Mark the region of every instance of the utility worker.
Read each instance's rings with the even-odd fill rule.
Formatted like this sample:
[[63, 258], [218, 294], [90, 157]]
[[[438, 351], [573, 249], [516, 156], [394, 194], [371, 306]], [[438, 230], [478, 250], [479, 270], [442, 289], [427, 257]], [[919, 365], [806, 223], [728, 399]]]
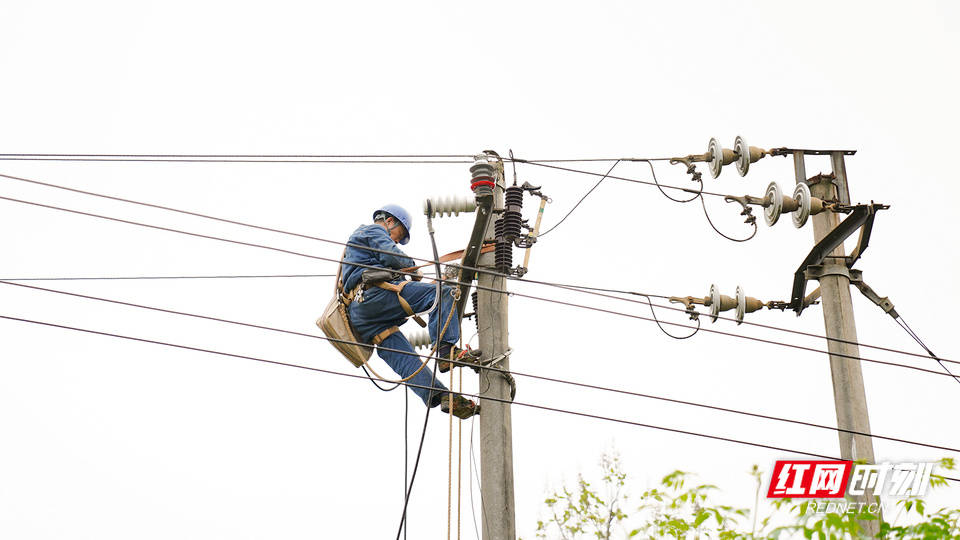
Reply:
[[[401, 206], [389, 204], [373, 212], [373, 224], [360, 226], [350, 236], [341, 266], [344, 292], [356, 291], [349, 307], [349, 318], [358, 338], [365, 343], [377, 345], [378, 355], [403, 379], [421, 370], [407, 382], [416, 385], [410, 387], [430, 408], [440, 404], [443, 412], [451, 412], [447, 388], [436, 378], [429, 366], [421, 369], [422, 362], [407, 338], [396, 329], [410, 316], [431, 309], [436, 299], [436, 285], [419, 282], [422, 277], [418, 269], [412, 281], [403, 281], [404, 274], [387, 275], [381, 270], [368, 268], [377, 267], [386, 270], [410, 269], [417, 264], [396, 246], [397, 242], [404, 245], [409, 241], [412, 222], [410, 214]], [[454, 308], [453, 286], [443, 285], [439, 307], [431, 311], [428, 329], [432, 341], [439, 344], [437, 354], [441, 358], [462, 358], [468, 355], [477, 356], [479, 351], [464, 351], [455, 346], [460, 337], [459, 314], [455, 313], [447, 325], [442, 337], [437, 336]], [[458, 394], [454, 394], [452, 414], [460, 418], [466, 418], [479, 413], [480, 406]], [[449, 363], [443, 362], [439, 370], [446, 372], [449, 368]], [[354, 245], [370, 247], [379, 251], [350, 247]], [[394, 350], [409, 351], [402, 354]], [[385, 282], [378, 279], [387, 276]]]

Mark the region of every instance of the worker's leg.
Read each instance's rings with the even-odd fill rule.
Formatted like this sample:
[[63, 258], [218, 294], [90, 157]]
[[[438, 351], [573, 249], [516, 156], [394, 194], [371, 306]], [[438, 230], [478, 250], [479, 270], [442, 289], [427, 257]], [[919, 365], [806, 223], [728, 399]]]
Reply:
[[[419, 282], [414, 282], [406, 285], [401, 293], [415, 312], [424, 312], [433, 306], [437, 288], [435, 284], [431, 284]], [[455, 301], [453, 295], [456, 289], [449, 285], [443, 285], [441, 295], [441, 301], [438, 309], [434, 309], [430, 314], [430, 320], [428, 324], [428, 330], [432, 341], [437, 343], [437, 335], [446, 323], [451, 310], [455, 310]], [[460, 327], [458, 314], [454, 314], [446, 328], [440, 341], [452, 344], [456, 343], [460, 337]]]
[[[420, 369], [423, 360], [417, 356], [413, 347], [402, 333], [398, 332], [386, 338], [377, 349], [379, 356], [402, 378], [409, 377], [419, 369], [421, 370], [406, 383], [414, 385], [410, 387], [416, 395], [420, 397], [428, 407], [433, 407], [440, 403], [440, 398], [448, 389], [437, 379], [428, 365]], [[384, 349], [395, 349], [409, 351], [409, 353], [402, 353]], [[427, 388], [434, 388], [432, 392]]]
[[377, 288], [373, 288], [364, 292], [364, 298], [362, 302], [355, 301], [350, 304], [349, 309], [350, 321], [360, 340], [369, 343], [373, 337], [384, 330], [393, 326], [401, 326], [406, 320], [406, 315], [399, 303], [395, 292]]

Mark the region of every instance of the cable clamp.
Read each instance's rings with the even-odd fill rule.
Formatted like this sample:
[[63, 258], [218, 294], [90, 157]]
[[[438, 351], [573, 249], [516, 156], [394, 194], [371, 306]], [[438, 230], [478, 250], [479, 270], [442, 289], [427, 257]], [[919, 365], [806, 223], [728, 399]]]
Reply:
[[494, 367], [505, 359], [509, 358], [512, 353], [512, 348], [508, 348], [505, 352], [501, 353], [501, 354], [486, 360], [480, 362], [481, 367]]
[[[480, 362], [481, 367], [492, 368], [509, 358], [513, 351], [513, 348], [508, 348], [506, 351], [490, 359]], [[506, 370], [497, 370], [498, 372], [509, 385], [511, 389], [510, 394], [510, 400], [513, 401], [515, 397], [517, 388], [516, 381], [510, 372]]]

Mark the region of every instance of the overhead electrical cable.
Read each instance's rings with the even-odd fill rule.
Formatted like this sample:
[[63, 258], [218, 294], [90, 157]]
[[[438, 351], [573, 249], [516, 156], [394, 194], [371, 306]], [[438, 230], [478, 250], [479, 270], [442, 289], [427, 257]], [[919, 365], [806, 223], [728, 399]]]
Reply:
[[[713, 410], [800, 425], [833, 431], [865, 436], [908, 444], [956, 452], [960, 453], [960, 448], [955, 448], [909, 440], [895, 437], [838, 428], [826, 425], [706, 404], [620, 389], [511, 370], [510, 374], [544, 381], [603, 391]], [[0, 283], [30, 289], [141, 309], [223, 323], [332, 342], [360, 345], [364, 344], [296, 331], [175, 310], [89, 295], [27, 285], [0, 282]], [[497, 367], [481, 366], [456, 360], [442, 359], [457, 365], [482, 369], [505, 374], [507, 371]], [[414, 354], [427, 361], [441, 359], [435, 355], [423, 355]], [[379, 346], [381, 350], [411, 354], [407, 351]]]
[[[531, 403], [521, 402], [475, 394], [464, 393], [463, 396], [519, 406], [623, 424], [668, 432], [772, 450], [833, 460], [841, 460], [834, 456], [772, 445], [746, 440], [632, 421], [624, 419]], [[366, 379], [366, 375], [358, 375], [246, 355], [232, 353], [156, 340], [64, 325], [5, 315], [0, 315], [1, 319], [121, 339], [247, 360], [280, 366], [301, 369], [314, 372], [348, 377], [358, 379]], [[406, 380], [403, 384], [409, 387], [430, 390], [430, 387], [414, 384]], [[960, 481], [960, 478], [942, 476], [945, 480]]]
[[[6, 178], [12, 180], [35, 184], [101, 198], [169, 211], [182, 214], [270, 232], [319, 241], [326, 243], [381, 253], [392, 253], [379, 249], [366, 246], [352, 244], [316, 236], [273, 228], [171, 207], [73, 188], [66, 186], [15, 176], [0, 174], [0, 178]], [[743, 321], [744, 323], [791, 333], [852, 344], [856, 344], [866, 347], [919, 357], [927, 358], [927, 356], [889, 348], [858, 343], [842, 339], [796, 331], [789, 329], [760, 324], [747, 321]], [[594, 294], [585, 291], [592, 290], [599, 290], [590, 287], [574, 286], [530, 279], [523, 279], [484, 268], [466, 267], [466, 269], [506, 278], [512, 281], [531, 283], [547, 286], [571, 289], [584, 289], [585, 294]], [[628, 294], [666, 299], [668, 296], [627, 291]], [[280, 250], [288, 253], [331, 261], [332, 259], [291, 252], [287, 250]], [[666, 309], [680, 311], [686, 311], [681, 308], [656, 304], [651, 305]], [[410, 257], [415, 260], [435, 264], [436, 260], [419, 257]], [[268, 246], [239, 242], [244, 245], [269, 249], [275, 249]], [[600, 294], [599, 296], [634, 302], [638, 301]], [[236, 243], [238, 242], [230, 240], [202, 235], [198, 235], [207, 238]], [[736, 319], [721, 316], [717, 319], [735, 321]], [[108, 219], [112, 218], [78, 212], [82, 214]], [[6, 199], [27, 204], [34, 204], [29, 202], [6, 198]], [[163, 228], [164, 231], [192, 233]], [[68, 209], [56, 208], [62, 210], [70, 212], [77, 212]], [[118, 220], [126, 223], [139, 224], [133, 222]], [[660, 186], [659, 182], [655, 181], [655, 185]], [[523, 163], [525, 160], [516, 160]], [[945, 360], [949, 362], [956, 362], [949, 360]], [[495, 291], [502, 294], [502, 291]], [[44, 205], [49, 208], [55, 208]], [[156, 226], [144, 225], [150, 227]]]
[[[662, 190], [663, 188], [686, 192], [694, 196], [707, 195], [721, 197], [725, 197], [729, 195], [724, 194], [682, 187], [659, 183], [658, 181], [651, 181], [611, 175], [606, 175], [608, 178], [633, 183], [647, 185], [660, 188]], [[524, 163], [541, 167], [598, 177], [604, 176], [603, 174], [595, 172], [549, 164], [543, 161], [530, 161], [518, 158], [516, 158], [517, 163]], [[623, 158], [622, 161], [631, 161], [646, 162], [651, 160], [636, 158]]]
[[[740, 321], [735, 318], [718, 315], [717, 320], [736, 322], [755, 327], [809, 337], [853, 345], [882, 351], [925, 359], [931, 356], [913, 352], [822, 335], [814, 333], [791, 329], [744, 320]], [[648, 297], [668, 298], [669, 297], [653, 295], [635, 291], [589, 287], [578, 285], [569, 285], [552, 282], [551, 286], [573, 290], [583, 289], [591, 291], [605, 291], [620, 294]], [[686, 313], [691, 313], [684, 308], [668, 305], [652, 303], [648, 300], [639, 300], [604, 294], [594, 294], [597, 296], [650, 306], [668, 310]], [[960, 361], [948, 359], [937, 358], [942, 361], [960, 364]], [[694, 312], [697, 316], [697, 320], [705, 314], [698, 312]]]
[[[735, 242], [745, 242], [755, 237], [758, 231], [756, 223], [752, 222], [753, 228], [752, 233], [744, 238], [738, 238], [732, 237], [720, 231], [714, 223], [707, 209], [703, 195], [717, 196], [727, 198], [728, 195], [704, 191], [704, 186], [699, 174], [695, 174], [693, 178], [699, 185], [699, 189], [693, 189], [661, 184], [657, 178], [651, 160], [638, 158], [626, 159], [622, 161], [646, 162], [649, 167], [653, 181], [640, 180], [615, 176], [610, 176], [609, 172], [601, 177], [600, 182], [609, 177], [614, 179], [647, 185], [654, 186], [666, 197], [676, 203], [687, 203], [700, 199], [703, 211], [708, 223], [715, 232], [725, 239]], [[600, 173], [551, 165], [544, 162], [536, 162], [517, 159], [518, 162], [571, 172], [600, 177]], [[677, 199], [665, 192], [664, 188], [683, 191], [693, 195], [686, 199]]]
[[[343, 162], [329, 160], [362, 160], [363, 164], [371, 160], [386, 159], [405, 160], [401, 163], [418, 163], [410, 160], [465, 159], [473, 160], [478, 154], [300, 154], [112, 154], [94, 153], [90, 154], [68, 153], [1, 153], [0, 161], [43, 161], [55, 159], [63, 161], [77, 161], [85, 159], [95, 159], [132, 162], [162, 159], [172, 162], [196, 162], [201, 159], [205, 162], [260, 162], [264, 163], [281, 162], [275, 160], [302, 160], [307, 163], [333, 163]], [[593, 158], [531, 159], [517, 159], [505, 156], [502, 161], [529, 163], [594, 162], [605, 162], [621, 160], [634, 161], [641, 159], [647, 161], [668, 161], [673, 158]], [[456, 161], [455, 163], [471, 163], [472, 161]]]
[[[216, 240], [243, 246], [264, 248], [268, 250], [332, 262], [340, 263], [340, 260], [259, 244], [224, 238], [112, 217], [35, 202], [0, 196], [0, 200], [4, 200], [91, 217], [191, 236], [201, 238]], [[715, 334], [741, 338], [752, 341], [779, 345], [791, 348], [821, 353], [843, 358], [901, 367], [948, 377], [948, 374], [918, 367], [839, 353], [831, 353], [825, 350], [712, 329], [703, 328], [702, 331]], [[504, 294], [548, 302], [598, 312], [655, 322], [652, 318], [601, 308], [516, 292], [507, 292]], [[694, 329], [698, 327], [671, 322], [664, 321], [662, 323], [683, 328]], [[358, 263], [348, 263], [356, 267], [381, 269], [380, 267]], [[397, 274], [416, 275], [412, 272], [396, 271]], [[461, 284], [461, 282], [449, 280], [450, 284]], [[476, 283], [475, 288], [488, 289]], [[504, 293], [497, 289], [495, 292]]]
[[619, 160], [614, 163], [603, 177], [579, 199], [579, 201], [555, 224], [547, 230], [538, 234], [537, 237], [538, 239], [551, 232], [564, 222], [584, 201], [593, 191], [597, 189], [600, 185], [620, 162]]
[[[233, 244], [263, 248], [269, 250], [321, 260], [340, 263], [339, 260], [305, 253], [252, 243], [229, 239], [138, 222], [28, 201], [0, 196], [0, 200], [4, 200], [91, 217], [97, 218], [196, 237], [224, 241]], [[735, 337], [763, 343], [775, 344], [791, 348], [821, 353], [843, 358], [901, 367], [934, 374], [941, 376], [949, 376], [948, 374], [909, 365], [872, 359], [839, 353], [831, 353], [825, 350], [728, 332], [704, 328], [700, 330], [710, 333]], [[515, 292], [507, 292], [509, 295], [539, 300], [566, 306], [654, 322], [652, 318], [591, 306]], [[667, 321], [663, 321], [664, 324], [691, 329], [696, 327]], [[358, 263], [348, 263], [356, 267], [381, 269], [375, 266]], [[411, 272], [397, 272], [409, 275], [415, 275]], [[459, 284], [460, 282], [450, 280], [448, 283]], [[476, 288], [485, 289], [477, 283]]]
[[31, 277], [9, 278], [0, 278], [0, 281], [9, 281], [13, 282], [28, 281], [79, 281], [126, 280], [179, 280], [202, 279], [249, 279], [272, 278], [321, 278], [336, 277], [336, 274], [274, 274], [272, 275], [189, 275], [167, 276], [100, 276], [88, 277], [84, 276], [64, 277]]
[[950, 371], [940, 358], [935, 355], [924, 343], [917, 334], [913, 331], [902, 317], [898, 316], [895, 320], [901, 328], [905, 330], [928, 354], [932, 358], [936, 360], [945, 371], [959, 383], [960, 383], [960, 379]]
[[[413, 488], [421, 457], [429, 419], [432, 408], [427, 406], [420, 441], [411, 476], [406, 490], [401, 518], [396, 538], [398, 540], [405, 529], [408, 505]], [[435, 293], [438, 312], [441, 312], [442, 300], [442, 277], [432, 221], [428, 215], [428, 230], [435, 260], [435, 271], [439, 278]], [[440, 340], [445, 334], [447, 326], [450, 322], [453, 310], [447, 317], [446, 323], [441, 327], [440, 316], [436, 321], [436, 327], [437, 342], [431, 352], [431, 356], [436, 355], [439, 351]], [[437, 369], [431, 371], [430, 389], [436, 382], [436, 374], [439, 367], [439, 360], [434, 360]], [[397, 383], [412, 379], [414, 374], [400, 379]], [[451, 396], [450, 413], [452, 422], [453, 409]], [[448, 527], [449, 525], [449, 509], [448, 511]], [[429, 360], [423, 363], [424, 367]]]
[[374, 155], [364, 156], [298, 156], [294, 155], [286, 156], [279, 155], [222, 157], [197, 155], [197, 157], [166, 157], [162, 155], [52, 155], [22, 156], [7, 154], [0, 154], [0, 161], [78, 162], [176, 163], [226, 163], [297, 164], [401, 164], [469, 164], [474, 162], [473, 156], [440, 156], [434, 159], [429, 159], [435, 156], [378, 156]]
[[[287, 278], [325, 278], [336, 277], [336, 274], [274, 274], [272, 275], [195, 275], [173, 276], [114, 276], [34, 277], [0, 278], [0, 281], [14, 282], [45, 281], [153, 280], [228, 279]], [[836, 338], [831, 338], [822, 335], [748, 321], [738, 321], [733, 317], [717, 316], [718, 320], [731, 321], [771, 330], [785, 332], [813, 338], [825, 339], [888, 352], [922, 358], [931, 358], [930, 353], [923, 354]], [[646, 297], [669, 298], [662, 295], [653, 295], [634, 291], [569, 284], [529, 281], [536, 284], [543, 284], [575, 291], [601, 291]], [[604, 294], [599, 296], [679, 312], [689, 313], [686, 309], [668, 305], [653, 303], [648, 300], [639, 300]], [[933, 356], [937, 360], [955, 363], [960, 363], [954, 360], [940, 358]], [[426, 272], [427, 277], [433, 272]], [[521, 283], [528, 280], [520, 280]]]

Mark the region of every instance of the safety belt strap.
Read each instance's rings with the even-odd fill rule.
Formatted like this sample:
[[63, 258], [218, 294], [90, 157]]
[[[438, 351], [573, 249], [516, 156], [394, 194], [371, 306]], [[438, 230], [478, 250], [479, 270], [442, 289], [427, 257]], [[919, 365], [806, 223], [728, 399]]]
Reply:
[[376, 286], [396, 293], [400, 304], [402, 308], [408, 316], [412, 317], [420, 326], [425, 328], [427, 326], [425, 321], [414, 312], [409, 304], [401, 295], [402, 289], [411, 281], [403, 281], [398, 285], [385, 281], [377, 284]]
[[399, 329], [397, 326], [393, 326], [379, 333], [372, 338], [372, 345], [380, 345], [386, 338], [395, 333], [399, 331]]

